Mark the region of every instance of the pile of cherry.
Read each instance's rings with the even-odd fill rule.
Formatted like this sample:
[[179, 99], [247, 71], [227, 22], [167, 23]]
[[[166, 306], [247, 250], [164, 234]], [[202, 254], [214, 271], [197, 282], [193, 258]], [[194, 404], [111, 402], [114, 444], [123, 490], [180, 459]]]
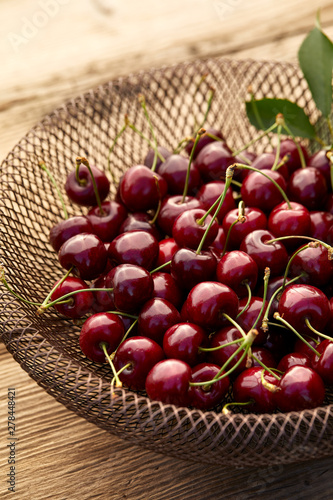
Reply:
[[86, 317], [79, 338], [80, 347], [87, 358], [97, 363], [110, 363], [114, 388], [124, 386], [136, 391], [146, 391], [149, 398], [166, 403], [203, 409], [222, 407], [232, 393], [232, 402], [224, 407], [224, 411], [237, 406], [251, 412], [295, 411], [314, 408], [324, 403], [326, 388], [333, 384], [333, 267], [331, 244], [333, 240], [333, 201], [330, 154], [324, 149], [310, 156], [304, 147], [289, 139], [282, 140], [278, 151], [257, 156], [245, 150], [237, 155], [228, 146], [218, 130], [211, 129], [201, 132], [181, 153], [173, 153], [161, 147], [150, 150], [143, 164], [130, 167], [120, 179], [115, 199], [108, 200], [110, 185], [106, 175], [83, 158], [78, 158], [76, 168], [68, 176], [65, 187], [69, 199], [80, 206], [91, 207], [86, 215], [67, 217], [50, 230], [50, 241], [66, 274], [57, 283], [39, 310], [40, 314], [53, 305], [60, 314], [74, 319]]

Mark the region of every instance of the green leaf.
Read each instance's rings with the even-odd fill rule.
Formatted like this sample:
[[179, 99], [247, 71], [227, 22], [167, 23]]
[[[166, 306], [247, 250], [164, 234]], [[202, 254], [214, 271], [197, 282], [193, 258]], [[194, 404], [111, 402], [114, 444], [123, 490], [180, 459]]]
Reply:
[[294, 136], [299, 137], [314, 139], [316, 135], [315, 130], [304, 110], [296, 104], [286, 99], [266, 98], [259, 100], [252, 100], [246, 103], [246, 112], [251, 124], [260, 130], [266, 130], [275, 123], [277, 114], [282, 113], [286, 124], [290, 129]]
[[298, 54], [299, 63], [312, 95], [317, 107], [326, 118], [330, 115], [332, 104], [332, 81], [333, 59], [333, 45], [329, 38], [321, 31], [318, 20], [317, 25], [307, 36], [300, 47]]

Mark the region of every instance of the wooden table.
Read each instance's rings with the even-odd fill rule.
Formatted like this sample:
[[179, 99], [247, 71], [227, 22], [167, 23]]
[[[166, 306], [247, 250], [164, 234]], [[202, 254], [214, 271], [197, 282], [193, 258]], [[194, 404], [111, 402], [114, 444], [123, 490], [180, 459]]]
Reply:
[[[296, 60], [298, 48], [305, 34], [313, 26], [316, 9], [321, 6], [322, 24], [328, 34], [333, 37], [333, 5], [330, 1], [296, 0], [252, 0], [189, 0], [161, 2], [150, 0], [121, 2], [114, 0], [39, 0], [2, 0], [0, 4], [1, 33], [0, 124], [0, 159], [4, 157], [26, 131], [43, 116], [65, 100], [111, 78], [141, 69], [205, 56], [220, 55], [241, 58]], [[333, 481], [331, 477], [333, 458], [302, 464], [258, 468], [237, 470], [223, 469], [184, 462], [139, 448], [108, 434], [70, 412], [36, 385], [10, 356], [2, 345], [0, 349], [1, 375], [1, 407], [0, 490], [4, 498], [12, 496], [21, 500], [63, 500], [110, 499], [149, 500], [180, 499], [185, 500], [222, 499], [240, 500], [255, 499], [333, 499]], [[16, 494], [7, 491], [8, 451], [6, 446], [7, 392], [8, 387], [16, 387], [17, 457]]]

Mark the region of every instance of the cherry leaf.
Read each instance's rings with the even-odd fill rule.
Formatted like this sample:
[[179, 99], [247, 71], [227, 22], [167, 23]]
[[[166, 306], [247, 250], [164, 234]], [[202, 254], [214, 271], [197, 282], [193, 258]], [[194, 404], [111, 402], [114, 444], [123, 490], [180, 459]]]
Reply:
[[265, 130], [272, 126], [275, 123], [277, 114], [282, 113], [286, 124], [292, 132], [294, 136], [312, 139], [315, 139], [316, 135], [314, 126], [310, 122], [308, 117], [302, 108], [295, 103], [286, 99], [268, 98], [264, 98], [259, 100], [252, 100], [246, 103], [246, 112], [251, 124], [260, 130]]
[[333, 45], [330, 39], [324, 34], [320, 28], [318, 19], [318, 25], [307, 35], [300, 48], [298, 54], [298, 58], [301, 69], [307, 82], [313, 98], [317, 107], [326, 118], [330, 115], [332, 104], [332, 81], [333, 59]]

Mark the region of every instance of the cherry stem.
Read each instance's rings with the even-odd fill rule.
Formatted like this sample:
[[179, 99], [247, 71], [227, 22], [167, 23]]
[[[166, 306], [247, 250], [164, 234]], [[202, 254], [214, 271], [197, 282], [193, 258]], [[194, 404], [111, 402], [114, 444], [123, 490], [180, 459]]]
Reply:
[[239, 222], [243, 223], [246, 221], [245, 210], [245, 206], [243, 201], [242, 199], [239, 203], [238, 208], [238, 217], [229, 227], [224, 246], [221, 258], [225, 255], [230, 237], [231, 231], [235, 225]]
[[[118, 377], [119, 377], [120, 374], [128, 368], [132, 367], [131, 366], [131, 363], [127, 363], [127, 364], [123, 366], [123, 367], [119, 369], [117, 373]], [[111, 385], [112, 391], [113, 393], [113, 388], [116, 381], [116, 377], [114, 376], [111, 381]]]
[[148, 222], [152, 225], [156, 222], [156, 221], [160, 211], [162, 203], [162, 199], [160, 189], [159, 180], [155, 173], [154, 178], [156, 187], [158, 194], [158, 205], [155, 212], [153, 219]]
[[318, 356], [320, 356], [320, 353], [298, 332], [297, 331], [292, 325], [283, 318], [280, 316], [278, 312], [277, 312], [275, 313], [274, 313], [273, 317], [279, 321], [289, 329], [303, 342]]
[[207, 348], [201, 347], [199, 345], [198, 350], [201, 352], [210, 352], [217, 351], [226, 347], [237, 344], [243, 342], [243, 337], [238, 339], [237, 339], [224, 344], [219, 345], [219, 346]]
[[108, 156], [107, 165], [108, 163], [108, 170], [111, 176], [114, 183], [118, 182], [117, 181], [112, 170], [111, 169], [110, 161], [111, 155], [116, 144], [118, 140], [127, 128], [128, 124], [127, 120], [125, 118], [125, 124], [117, 134], [112, 144], [109, 149]]
[[144, 135], [140, 130], [136, 128], [134, 124], [130, 123], [127, 119], [127, 123], [128, 127], [136, 133], [144, 140], [148, 143], [149, 147], [151, 147], [156, 153], [158, 158], [164, 163], [165, 161], [165, 159], [161, 153], [157, 150], [155, 145], [151, 142], [149, 138]]
[[298, 143], [295, 138], [295, 136], [290, 129], [288, 125], [287, 127], [282, 114], [282, 119], [281, 123], [283, 127], [286, 131], [287, 133], [292, 139], [298, 151], [301, 163], [301, 167], [304, 168], [306, 167], [306, 163], [302, 149]]
[[277, 123], [275, 123], [267, 129], [258, 136], [253, 139], [239, 149], [235, 151], [232, 152], [233, 156], [237, 156], [242, 152], [255, 143], [260, 140], [275, 129], [278, 126]]
[[102, 350], [103, 350], [105, 357], [109, 363], [111, 368], [114, 375], [114, 378], [116, 382], [116, 386], [117, 388], [121, 388], [122, 387], [122, 383], [119, 378], [118, 374], [116, 370], [112, 360], [107, 351], [108, 344], [105, 342], [101, 342], [99, 345]]
[[250, 399], [249, 401], [245, 402], [230, 402], [225, 404], [222, 409], [222, 413], [226, 415], [228, 415], [230, 412], [229, 407], [231, 406], [235, 406], [239, 407], [252, 405], [255, 401], [254, 399]]
[[258, 363], [261, 367], [273, 376], [278, 380], [280, 380], [280, 378], [273, 370], [268, 367], [258, 358], [253, 354], [252, 355], [252, 359]]
[[166, 267], [170, 265], [172, 261], [170, 260], [168, 261], [151, 271], [150, 270], [150, 274], [152, 274], [159, 271], [164, 269]]
[[267, 267], [266, 266], [264, 273], [264, 282], [263, 301], [261, 308], [253, 326], [252, 325], [252, 329], [255, 329], [259, 321], [260, 317], [263, 313], [265, 309], [267, 293], [268, 285], [270, 274], [270, 269]]
[[205, 133], [205, 129], [201, 128], [200, 128], [197, 133], [191, 152], [189, 160], [189, 162], [186, 174], [185, 182], [181, 204], [185, 202], [188, 190], [189, 181], [190, 175], [190, 170], [194, 155], [195, 150], [198, 142], [201, 136]]
[[203, 236], [196, 251], [196, 254], [200, 254], [205, 241], [206, 237], [210, 230], [221, 208], [227, 193], [228, 188], [229, 189], [233, 175], [234, 170], [234, 166], [229, 166], [226, 171], [225, 186], [223, 192], [205, 214], [204, 216], [197, 220], [198, 225], [203, 225], [206, 218], [214, 209], [217, 205], [217, 207], [211, 220], [207, 227]]
[[311, 331], [317, 335], [322, 338], [327, 339], [331, 341], [333, 340], [332, 337], [326, 335], [320, 332], [313, 327], [310, 322], [308, 318], [305, 318], [305, 322], [308, 327]]
[[[138, 316], [123, 312], [115, 310], [111, 310], [113, 311], [108, 311], [108, 313], [112, 314], [119, 315], [132, 319], [136, 320], [137, 318], [138, 320]], [[105, 288], [104, 289], [105, 291]]]
[[86, 166], [90, 174], [96, 199], [97, 204], [99, 208], [101, 216], [102, 215], [104, 215], [104, 210], [103, 210], [98, 190], [95, 178], [92, 171], [89, 163], [87, 159], [83, 157], [76, 157], [76, 179], [79, 184], [85, 184], [85, 181], [82, 181], [79, 177], [79, 168], [81, 164], [81, 163]]
[[[42, 314], [44, 311], [53, 306], [60, 303], [62, 301], [72, 297], [74, 295], [85, 292], [94, 292], [101, 291], [112, 292], [114, 288], [107, 288], [103, 287], [105, 288], [90, 288], [75, 290], [64, 295], [58, 298], [53, 301], [49, 302], [44, 305], [45, 301], [44, 302], [37, 312], [37, 314]], [[61, 283], [59, 282], [54, 289], [52, 289], [49, 295], [50, 297], [53, 292]]]
[[[262, 386], [268, 390], [268, 391], [274, 393], [276, 392], [281, 389], [277, 386], [269, 382], [265, 379], [265, 370], [268, 368], [264, 368], [261, 372], [261, 382]], [[274, 376], [279, 382], [281, 378], [280, 376], [274, 374]], [[269, 373], [273, 374], [270, 372], [269, 372]]]
[[47, 167], [44, 161], [40, 161], [39, 164], [43, 171], [45, 171], [56, 190], [61, 203], [64, 214], [64, 219], [68, 219], [69, 217], [67, 209], [61, 192], [53, 176]]
[[152, 135], [155, 147], [154, 148], [154, 157], [153, 164], [151, 168], [152, 171], [154, 172], [156, 168], [157, 162], [157, 152], [158, 144], [157, 140], [152, 123], [149, 116], [146, 105], [146, 101], [144, 96], [143, 94], [139, 94], [138, 98], [149, 126], [150, 131]]
[[204, 125], [207, 119], [209, 112], [211, 108], [213, 99], [215, 94], [215, 89], [211, 88], [210, 89], [210, 94], [208, 98], [206, 111], [203, 119], [200, 125], [197, 130], [197, 133]]
[[249, 285], [247, 280], [245, 280], [241, 283], [247, 288], [248, 296], [248, 298], [246, 303], [243, 309], [237, 314], [236, 319], [238, 319], [248, 308], [250, 304], [252, 297], [252, 291], [250, 285]]
[[222, 313], [223, 316], [240, 332], [243, 338], [247, 337], [246, 336], [246, 334], [243, 328], [232, 318], [226, 313]]
[[279, 162], [280, 153], [281, 139], [281, 132], [282, 126], [279, 124], [277, 127], [277, 141], [276, 152], [274, 162], [272, 168], [271, 166], [271, 170], [276, 170]]
[[0, 265], [0, 280], [5, 287], [14, 297], [20, 301], [25, 303], [29, 305], [38, 306], [40, 306], [40, 303], [38, 303], [25, 299], [15, 292], [9, 285], [6, 280], [5, 275], [5, 271], [3, 267], [3, 266]]
[[135, 319], [135, 320], [130, 326], [127, 330], [125, 334], [122, 339], [117, 348], [112, 354], [112, 359], [113, 359], [115, 355], [117, 350], [119, 347], [126, 339], [129, 335], [132, 330], [138, 322], [138, 318]]
[[[65, 280], [70, 274], [73, 268], [72, 266], [63, 277], [56, 283], [42, 303], [39, 308], [36, 314], [40, 314], [44, 312], [44, 310], [51, 306], [48, 305], [51, 296], [54, 292]], [[67, 298], [63, 296], [63, 297], [58, 298], [62, 300], [63, 300]]]

